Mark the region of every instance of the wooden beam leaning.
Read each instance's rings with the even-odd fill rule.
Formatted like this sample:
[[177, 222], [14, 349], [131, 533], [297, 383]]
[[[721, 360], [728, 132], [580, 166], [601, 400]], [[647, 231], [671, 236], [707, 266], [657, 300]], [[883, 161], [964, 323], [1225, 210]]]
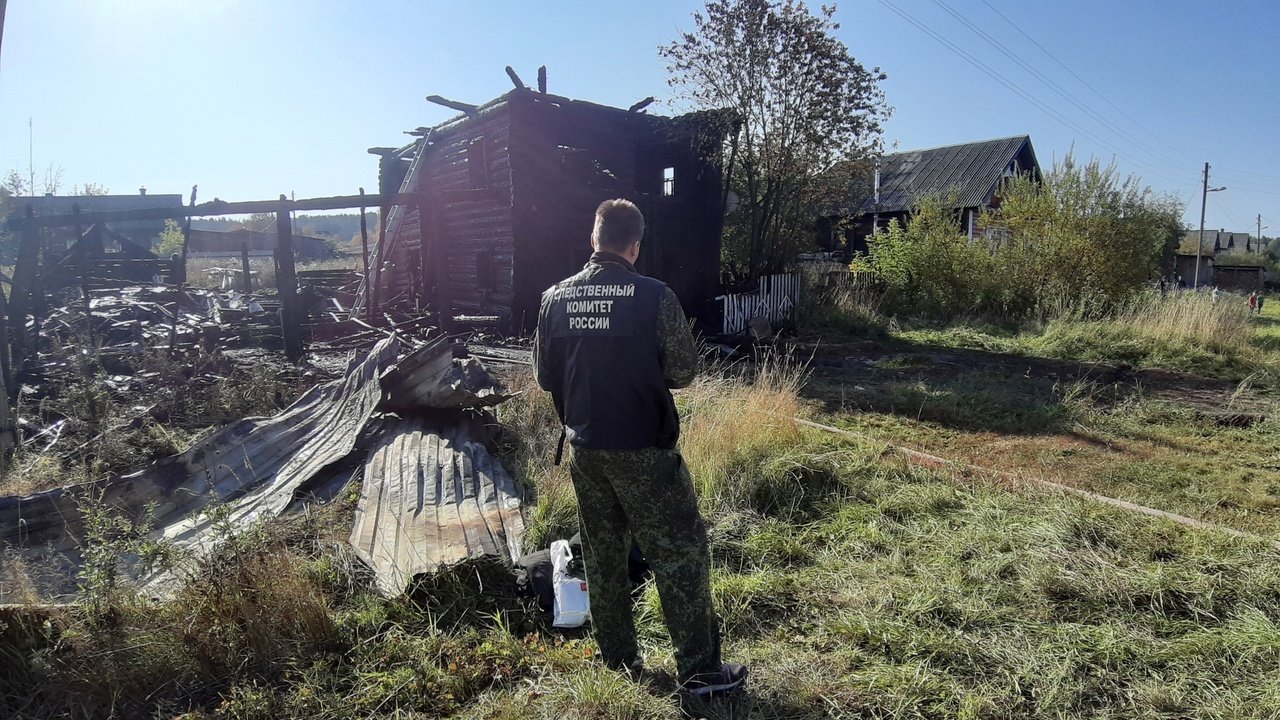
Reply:
[[281, 307], [280, 312], [285, 354], [292, 361], [297, 361], [302, 355], [301, 319], [292, 245], [292, 232], [287, 197], [281, 194], [277, 212], [277, 242], [274, 254], [276, 277]]
[[474, 113], [478, 107], [477, 105], [451, 100], [438, 95], [431, 95], [426, 97], [427, 101], [468, 114]]
[[[365, 283], [368, 284], [371, 280], [369, 261], [369, 253], [370, 253], [368, 240], [367, 223], [365, 215], [366, 208], [362, 206], [359, 210], [361, 242], [362, 242], [362, 261]], [[361, 196], [365, 195], [364, 187], [358, 188]]]
[[505, 67], [505, 71], [517, 89], [526, 89], [525, 85], [514, 69], [509, 65]]
[[639, 112], [643, 110], [655, 101], [656, 97], [650, 96], [634, 104], [628, 108], [628, 112]]

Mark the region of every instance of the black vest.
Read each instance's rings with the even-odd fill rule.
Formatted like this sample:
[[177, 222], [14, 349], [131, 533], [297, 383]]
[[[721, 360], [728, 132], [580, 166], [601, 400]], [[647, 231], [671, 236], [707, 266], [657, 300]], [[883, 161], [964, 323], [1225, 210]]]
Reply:
[[570, 443], [578, 447], [596, 449], [674, 448], [679, 434], [678, 415], [659, 361], [658, 328], [659, 307], [666, 287], [661, 281], [637, 274], [618, 262], [592, 262], [581, 272], [548, 289], [541, 298], [547, 317], [545, 328], [550, 335], [545, 363], [554, 370], [550, 390]]

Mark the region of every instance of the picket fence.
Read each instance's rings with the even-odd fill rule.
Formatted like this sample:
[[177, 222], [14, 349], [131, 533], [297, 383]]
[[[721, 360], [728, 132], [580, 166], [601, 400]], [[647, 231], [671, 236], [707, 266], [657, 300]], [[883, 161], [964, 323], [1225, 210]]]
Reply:
[[716, 298], [722, 301], [723, 317], [722, 332], [726, 335], [734, 335], [744, 332], [753, 318], [764, 317], [775, 325], [784, 321], [794, 321], [804, 283], [802, 273], [786, 273], [760, 277], [758, 290], [750, 292], [723, 295]]
[[872, 291], [874, 282], [874, 274], [866, 271], [850, 272], [846, 269], [777, 274], [761, 277], [757, 291], [723, 295], [716, 298], [722, 302], [722, 332], [726, 335], [735, 335], [746, 331], [752, 319], [763, 316], [773, 325], [783, 322], [795, 322], [802, 293], [816, 291], [848, 291], [857, 292]]

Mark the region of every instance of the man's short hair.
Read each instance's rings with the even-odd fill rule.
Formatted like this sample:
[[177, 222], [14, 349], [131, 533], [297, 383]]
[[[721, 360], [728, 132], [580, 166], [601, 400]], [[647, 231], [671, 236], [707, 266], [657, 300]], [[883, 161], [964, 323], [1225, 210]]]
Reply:
[[602, 249], [617, 252], [624, 252], [635, 242], [641, 241], [645, 226], [643, 215], [635, 204], [625, 199], [613, 199], [601, 202], [596, 211], [592, 240]]

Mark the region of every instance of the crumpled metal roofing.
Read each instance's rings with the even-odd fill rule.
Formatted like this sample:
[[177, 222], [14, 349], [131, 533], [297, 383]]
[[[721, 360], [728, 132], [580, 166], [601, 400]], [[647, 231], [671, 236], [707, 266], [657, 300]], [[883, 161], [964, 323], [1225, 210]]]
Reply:
[[378, 435], [378, 442], [365, 463], [363, 483], [350, 540], [358, 556], [375, 570], [380, 590], [392, 595], [404, 591], [417, 576], [470, 557], [485, 554], [516, 559], [522, 554], [520, 542], [524, 527], [518, 490], [513, 479], [478, 438], [484, 435], [474, 418], [461, 417], [452, 422], [415, 418], [390, 420]]
[[[414, 351], [405, 359], [413, 369], [433, 368], [434, 372], [393, 373], [401, 345], [395, 338], [384, 339], [365, 355], [353, 359], [344, 378], [312, 388], [287, 409], [271, 418], [245, 419], [218, 432], [176, 456], [164, 459], [137, 473], [80, 486], [67, 487], [23, 497], [0, 497], [0, 542], [38, 571], [31, 578], [39, 593], [52, 599], [74, 594], [87, 528], [79, 506], [88, 497], [135, 521], [150, 515], [156, 529], [149, 535], [182, 550], [205, 551], [222, 536], [222, 523], [239, 528], [306, 503], [310, 492], [339, 487], [350, 474], [341, 461], [359, 460], [368, 469], [392, 467], [429, 470], [433, 461], [447, 460], [456, 493], [438, 492], [436, 498], [458, 498], [453, 513], [425, 512], [421, 496], [371, 491], [368, 478], [361, 498], [378, 496], [378, 516], [394, 520], [402, 530], [392, 533], [387, 525], [355, 533], [369, 549], [389, 544], [405, 546], [392, 560], [374, 559], [380, 587], [391, 593], [405, 588], [401, 580], [483, 551], [518, 558], [520, 532], [519, 492], [473, 430], [477, 421], [464, 411], [506, 399], [474, 358], [454, 358], [451, 345], [442, 340]], [[435, 396], [455, 405], [437, 405], [430, 416], [402, 417], [382, 413], [384, 399], [431, 396], [426, 388], [407, 388], [399, 383], [407, 378], [417, 382], [440, 381], [447, 390]], [[389, 459], [390, 447], [422, 447], [422, 437], [448, 439], [437, 451]], [[153, 594], [166, 594], [172, 579], [167, 572], [140, 578], [134, 575]], [[377, 471], [374, 484], [386, 485], [386, 471]], [[478, 498], [475, 511], [460, 500]], [[476, 542], [455, 543], [459, 534]], [[363, 501], [357, 517], [369, 515]], [[372, 438], [373, 452], [360, 444]], [[447, 547], [437, 548], [429, 543], [447, 541]], [[13, 561], [0, 553], [0, 563]]]

